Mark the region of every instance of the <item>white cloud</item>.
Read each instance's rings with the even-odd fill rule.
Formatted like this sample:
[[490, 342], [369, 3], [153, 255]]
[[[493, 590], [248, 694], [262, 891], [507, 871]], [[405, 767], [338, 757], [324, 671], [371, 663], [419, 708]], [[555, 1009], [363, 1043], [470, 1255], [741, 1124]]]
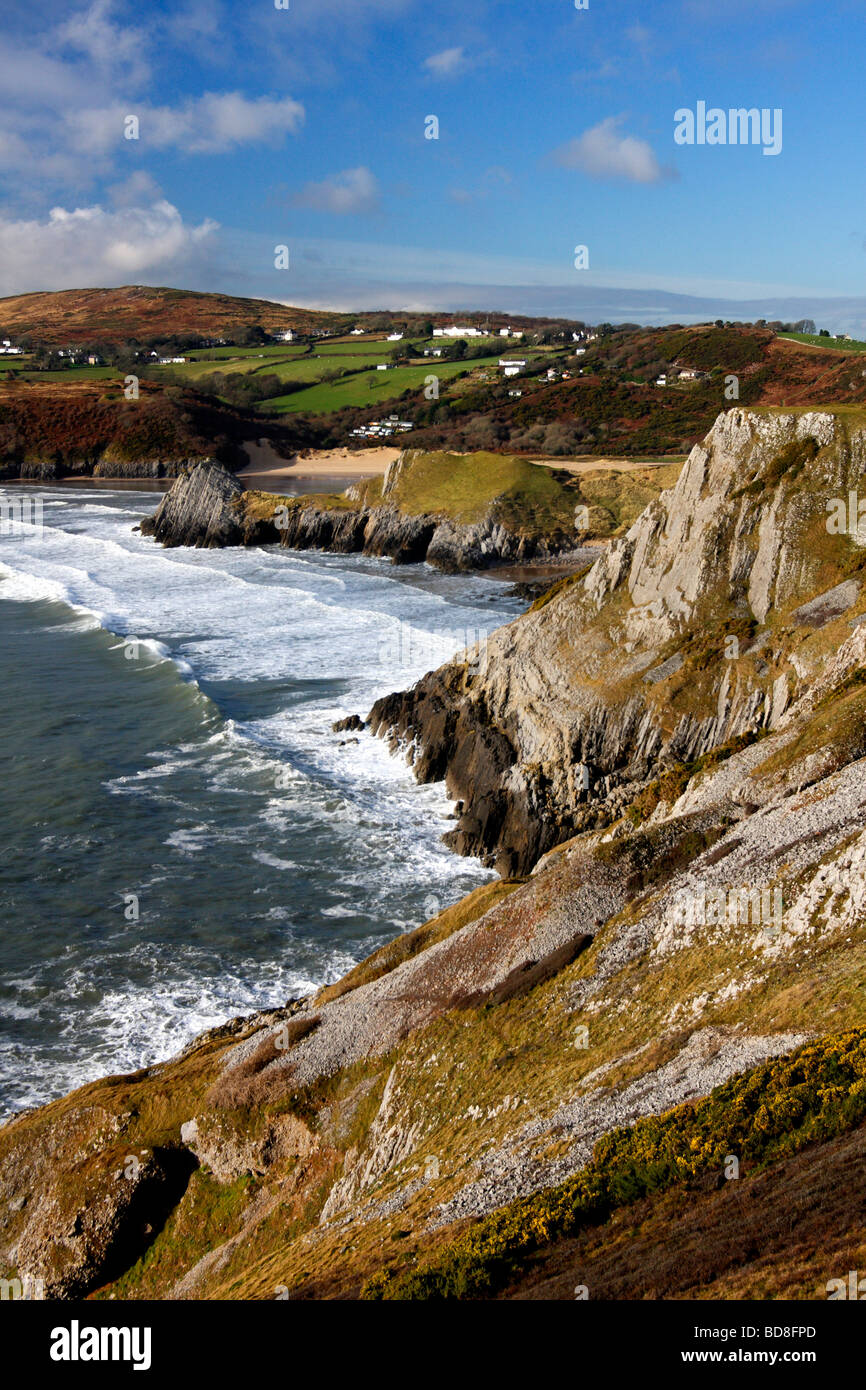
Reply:
[[446, 78], [454, 76], [465, 70], [468, 65], [463, 47], [453, 47], [432, 55], [425, 60], [424, 67], [434, 76], [440, 78]]
[[46, 221], [0, 219], [0, 294], [6, 295], [36, 290], [118, 284], [157, 271], [168, 279], [204, 254], [219, 225], [209, 219], [196, 226], [185, 224], [178, 209], [164, 199], [148, 207], [132, 207], [111, 211], [97, 205], [72, 209], [53, 207]]
[[296, 131], [304, 120], [304, 107], [290, 98], [274, 100], [265, 97], [249, 100], [239, 92], [221, 94], [209, 93], [176, 107], [153, 107], [136, 102], [99, 109], [82, 110], [69, 114], [68, 124], [78, 147], [88, 152], [105, 154], [124, 141], [124, 120], [132, 114], [138, 118], [141, 150], [173, 148], [188, 154], [207, 154], [223, 152], [242, 144], [280, 140], [287, 133]]
[[148, 203], [155, 204], [161, 200], [162, 194], [158, 185], [149, 173], [143, 170], [137, 170], [124, 180], [110, 186], [107, 191], [114, 207], [119, 208], [139, 207]]
[[621, 179], [642, 183], [656, 183], [666, 176], [666, 172], [660, 165], [650, 145], [646, 141], [618, 133], [623, 117], [609, 117], [566, 144], [554, 153], [554, 158], [562, 167], [578, 169], [593, 178], [606, 179]]
[[321, 182], [310, 182], [292, 198], [293, 205], [340, 215], [367, 214], [377, 211], [380, 203], [378, 182], [368, 167], [360, 167], [343, 171]]
[[114, 0], [94, 0], [88, 8], [74, 13], [51, 35], [50, 46], [58, 50], [69, 49], [82, 54], [98, 69], [105, 72], [122, 68], [140, 78], [146, 74], [147, 66], [144, 57], [146, 42], [143, 31], [113, 21], [112, 14], [115, 8]]

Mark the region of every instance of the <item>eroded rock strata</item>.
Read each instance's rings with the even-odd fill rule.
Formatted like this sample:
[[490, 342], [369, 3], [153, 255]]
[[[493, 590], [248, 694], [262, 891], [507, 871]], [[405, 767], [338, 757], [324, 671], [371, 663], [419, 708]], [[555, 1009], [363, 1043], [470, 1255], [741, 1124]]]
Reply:
[[[693, 450], [674, 488], [649, 505], [623, 538], [614, 540], [585, 577], [546, 596], [534, 610], [493, 634], [485, 645], [428, 674], [411, 689], [379, 700], [369, 715], [370, 728], [406, 751], [420, 780], [445, 780], [461, 814], [448, 842], [460, 853], [481, 854], [505, 874], [526, 873], [546, 849], [582, 829], [615, 819], [648, 781], [777, 728], [787, 708], [822, 670], [827, 644], [819, 634], [853, 608], [860, 593], [865, 552], [846, 535], [828, 532], [829, 507], [860, 488], [866, 461], [866, 431], [831, 413], [735, 412], [721, 415], [706, 440]], [[656, 797], [670, 800], [676, 779]]]

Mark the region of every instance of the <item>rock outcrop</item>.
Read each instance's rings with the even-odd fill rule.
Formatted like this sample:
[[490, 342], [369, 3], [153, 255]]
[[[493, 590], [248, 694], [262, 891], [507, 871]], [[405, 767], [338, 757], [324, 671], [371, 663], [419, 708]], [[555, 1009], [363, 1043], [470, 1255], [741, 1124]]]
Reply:
[[[866, 441], [848, 416], [733, 414], [723, 417], [676, 484], [582, 579], [568, 583], [477, 651], [378, 706], [380, 731], [413, 740], [416, 770], [464, 789], [456, 845], [534, 867], [507, 884], [489, 884], [383, 948], [315, 995], [211, 1029], [170, 1060], [129, 1076], [111, 1076], [0, 1126], [0, 1275], [65, 1299], [94, 1290], [113, 1298], [352, 1298], [405, 1283], [418, 1296], [487, 1296], [488, 1286], [467, 1284], [467, 1251], [511, 1280], [533, 1268], [532, 1244], [579, 1233], [580, 1193], [617, 1193], [614, 1216], [590, 1202], [592, 1249], [619, 1265], [625, 1228], [629, 1257], [641, 1263], [634, 1296], [658, 1289], [660, 1251], [677, 1253], [677, 1211], [700, 1203], [738, 1187], [737, 1227], [782, 1165], [786, 1240], [767, 1260], [763, 1229], [738, 1248], [726, 1227], [677, 1296], [825, 1297], [828, 1229], [845, 1242], [835, 1268], [846, 1271], [866, 1237], [862, 1204], [838, 1221], [827, 1194], [856, 1187], [862, 1156], [834, 1167], [842, 1140], [860, 1133], [866, 1111], [866, 1003], [862, 986], [866, 930], [866, 630], [861, 553], [854, 537], [827, 530], [828, 504], [857, 489], [866, 461]], [[210, 477], [185, 522], [195, 535], [229, 522], [236, 503]], [[821, 1170], [806, 1195], [788, 1161], [803, 1151]], [[428, 1267], [451, 1248], [456, 1282], [426, 1283]], [[820, 1211], [813, 1251], [789, 1212]], [[664, 1198], [654, 1239], [646, 1205], [655, 1192]], [[742, 1165], [735, 1185], [724, 1167], [734, 1154]]]
[[395, 564], [426, 562], [449, 573], [459, 573], [507, 563], [542, 562], [571, 557], [578, 545], [578, 535], [545, 538], [515, 534], [490, 517], [480, 524], [466, 525], [428, 515], [411, 516], [390, 505], [339, 512], [308, 505], [293, 509], [281, 529], [281, 543], [292, 549], [324, 549], [344, 553], [354, 552], [391, 558]]
[[242, 486], [234, 476], [216, 462], [206, 460], [183, 472], [162, 500], [155, 514], [141, 523], [141, 532], [168, 546], [216, 547], [241, 544], [244, 536], [243, 517], [237, 505], [243, 493]]
[[531, 515], [531, 506], [522, 524], [515, 521], [513, 507], [506, 525], [497, 498], [490, 499], [480, 520], [465, 524], [448, 517], [445, 509], [414, 510], [398, 503], [397, 485], [416, 456], [414, 451], [406, 451], [389, 469], [381, 489], [381, 500], [370, 501], [364, 488], [353, 484], [340, 498], [293, 498], [258, 492], [243, 493], [240, 484], [226, 470], [209, 460], [184, 470], [154, 516], [143, 523], [142, 532], [168, 545], [199, 545], [228, 546], [279, 542], [283, 547], [300, 550], [317, 549], [390, 558], [396, 564], [429, 563], [444, 571], [455, 573], [487, 568], [496, 564], [560, 560], [582, 565], [586, 554], [578, 548], [581, 533], [557, 523], [544, 530]]
[[777, 726], [787, 706], [822, 667], [827, 623], [844, 626], [861, 593], [865, 553], [848, 534], [833, 534], [826, 523], [832, 502], [858, 490], [866, 467], [866, 431], [842, 415], [737, 411], [721, 415], [705, 441], [693, 450], [674, 488], [649, 505], [623, 538], [613, 540], [582, 581], [570, 585], [490, 637], [487, 643], [424, 677], [413, 689], [377, 701], [369, 717], [372, 729], [406, 751], [420, 781], [445, 779], [461, 814], [447, 841], [460, 853], [479, 854], [506, 875], [525, 873], [545, 850], [581, 829], [613, 820], [642, 784], [671, 768], [686, 766], [737, 739], [749, 739]]

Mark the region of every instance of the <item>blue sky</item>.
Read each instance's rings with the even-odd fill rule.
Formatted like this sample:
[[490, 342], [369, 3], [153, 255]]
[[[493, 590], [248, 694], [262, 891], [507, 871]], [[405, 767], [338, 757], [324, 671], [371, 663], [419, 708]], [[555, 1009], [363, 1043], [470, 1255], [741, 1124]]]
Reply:
[[[279, 11], [272, 0], [186, 0], [140, 4], [6, 0], [0, 50], [0, 293], [127, 282], [181, 285], [332, 307], [470, 307], [653, 320], [693, 317], [745, 300], [754, 313], [823, 312], [830, 327], [866, 325], [863, 149], [866, 112], [861, 72], [866, 9], [860, 0], [661, 0], [653, 5], [597, 0], [578, 11], [572, 0], [293, 0]], [[684, 146], [674, 142], [675, 111], [706, 106], [781, 109], [783, 149], [771, 157], [756, 145]], [[274, 269], [274, 246], [290, 247], [290, 269]], [[574, 269], [575, 245], [589, 248], [589, 270]], [[425, 140], [425, 117], [439, 120], [439, 140]], [[123, 138], [129, 115], [138, 118], [138, 139]]]

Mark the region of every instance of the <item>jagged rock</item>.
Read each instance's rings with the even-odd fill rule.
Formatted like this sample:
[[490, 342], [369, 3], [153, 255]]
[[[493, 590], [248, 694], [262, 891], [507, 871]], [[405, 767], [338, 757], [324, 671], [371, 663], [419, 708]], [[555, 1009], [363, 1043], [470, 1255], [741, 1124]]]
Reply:
[[168, 546], [218, 547], [243, 543], [244, 533], [241, 514], [237, 506], [243, 490], [237, 479], [220, 465], [212, 461], [204, 461], [183, 472], [162, 500], [154, 516], [143, 520], [140, 532]]
[[365, 726], [364, 722], [356, 713], [336, 721], [332, 725], [332, 730], [335, 732], [358, 731], [363, 730]]
[[153, 516], [141, 524], [141, 532], [168, 545], [231, 546], [279, 541], [284, 547], [297, 550], [314, 549], [388, 557], [396, 564], [427, 562], [452, 574], [486, 568], [499, 563], [581, 557], [575, 533], [558, 532], [547, 536], [514, 533], [498, 520], [495, 501], [483, 521], [466, 526], [435, 515], [407, 513], [388, 500], [402, 471], [411, 465], [413, 451], [407, 451], [390, 465], [383, 484], [383, 502], [376, 506], [362, 505], [357, 487], [345, 490], [345, 505], [326, 506], [300, 501], [288, 507], [286, 500], [274, 496], [272, 514], [262, 513], [262, 494], [255, 494], [255, 508], [246, 507], [240, 484], [227, 470], [209, 460], [184, 470]]
[[[842, 577], [850, 566], [848, 538], [828, 533], [827, 503], [859, 489], [866, 467], [866, 433], [830, 413], [773, 414], [736, 409], [720, 416], [704, 442], [693, 449], [674, 487], [648, 506], [623, 538], [614, 540], [583, 579], [489, 637], [480, 662], [460, 657], [426, 676], [411, 690], [382, 698], [369, 713], [370, 729], [406, 751], [419, 781], [445, 780], [450, 797], [462, 804], [457, 826], [445, 839], [460, 853], [479, 855], [505, 875], [524, 874], [553, 845], [585, 828], [611, 822], [643, 784], [673, 764], [688, 764], [728, 741], [777, 727], [787, 707], [821, 667], [792, 634], [832, 621], [857, 601], [859, 583]], [[785, 617], [759, 661], [748, 660], [748, 633], [771, 613]], [[730, 630], [747, 634], [730, 652], [724, 642]], [[700, 647], [712, 639], [717, 643], [711, 660]], [[841, 582], [827, 590], [834, 566]]]

